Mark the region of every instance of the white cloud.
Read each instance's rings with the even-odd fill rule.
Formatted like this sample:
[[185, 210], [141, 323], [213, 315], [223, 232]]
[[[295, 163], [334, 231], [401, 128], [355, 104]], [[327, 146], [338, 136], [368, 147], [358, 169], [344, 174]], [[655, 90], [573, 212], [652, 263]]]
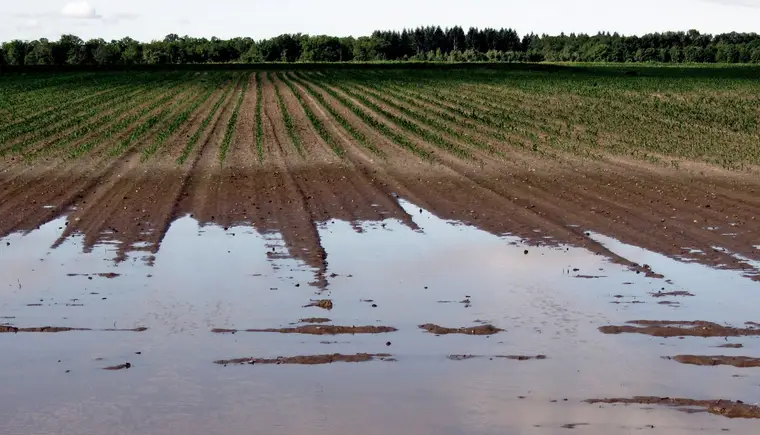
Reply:
[[68, 18], [85, 19], [98, 19], [102, 18], [88, 1], [74, 1], [76, 2], [71, 2], [65, 5], [61, 12], [61, 15]]

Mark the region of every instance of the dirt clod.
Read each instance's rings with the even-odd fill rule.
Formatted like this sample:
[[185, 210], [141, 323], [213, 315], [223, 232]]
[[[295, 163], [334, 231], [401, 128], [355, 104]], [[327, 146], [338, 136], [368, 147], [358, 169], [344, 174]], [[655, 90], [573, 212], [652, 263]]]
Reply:
[[331, 310], [333, 307], [333, 303], [331, 300], [327, 299], [322, 299], [324, 300], [314, 300], [312, 301], [307, 305], [304, 307], [317, 307], [322, 308], [327, 310]]
[[728, 365], [741, 368], [760, 367], [760, 358], [749, 357], [745, 356], [709, 356], [687, 355], [679, 355], [672, 357], [666, 357], [664, 358], [677, 361], [683, 364], [706, 366]]
[[214, 364], [225, 365], [233, 364], [240, 365], [273, 364], [277, 365], [284, 364], [313, 365], [326, 364], [337, 362], [365, 362], [377, 359], [385, 361], [392, 361], [391, 354], [372, 354], [362, 353], [351, 355], [337, 354], [316, 355], [272, 358], [254, 358], [254, 357], [225, 360], [217, 360]]
[[448, 328], [433, 324], [424, 324], [419, 326], [419, 328], [423, 329], [430, 333], [438, 335], [455, 334], [478, 335], [492, 335], [504, 330], [490, 325], [481, 325], [472, 327]]
[[598, 329], [603, 333], [608, 334], [635, 333], [649, 335], [659, 337], [678, 337], [685, 336], [708, 337], [751, 336], [760, 336], [760, 329], [754, 328], [739, 328], [720, 325], [712, 322], [704, 321], [666, 321], [636, 320], [628, 322], [624, 325], [617, 326], [613, 325], [603, 326]]
[[228, 333], [233, 334], [239, 332], [268, 332], [290, 334], [329, 335], [348, 334], [375, 334], [393, 332], [398, 330], [396, 328], [385, 326], [348, 326], [326, 325], [304, 325], [299, 327], [285, 328], [251, 329], [244, 330], [226, 329], [213, 329], [211, 333]]
[[702, 408], [702, 412], [707, 412], [729, 418], [750, 418], [755, 419], [760, 418], [760, 407], [755, 405], [749, 405], [740, 401], [724, 400], [698, 400], [682, 398], [659, 397], [649, 396], [637, 396], [632, 398], [618, 398], [592, 399], [586, 400], [587, 403], [594, 404], [604, 403], [609, 404], [634, 404], [661, 405], [675, 408], [681, 411], [692, 413], [695, 412], [695, 408]]

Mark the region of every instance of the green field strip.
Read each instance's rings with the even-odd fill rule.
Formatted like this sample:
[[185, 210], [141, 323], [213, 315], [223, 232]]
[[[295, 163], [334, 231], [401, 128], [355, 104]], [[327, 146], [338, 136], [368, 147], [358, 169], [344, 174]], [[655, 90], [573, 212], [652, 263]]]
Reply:
[[187, 91], [189, 83], [185, 82], [180, 85], [179, 88], [169, 92], [140, 110], [139, 112], [127, 115], [103, 131], [98, 137], [79, 145], [68, 153], [70, 158], [77, 158], [82, 155], [89, 152], [113, 137], [125, 131], [150, 113], [163, 106]]
[[219, 157], [220, 165], [223, 165], [236, 129], [237, 123], [238, 121], [240, 108], [243, 102], [249, 86], [251, 73], [244, 75], [242, 89], [238, 97], [231, 116], [228, 122], [224, 137], [221, 146], [220, 144]]
[[462, 147], [447, 140], [441, 136], [436, 134], [405, 118], [394, 114], [384, 109], [363, 95], [352, 90], [335, 80], [327, 79], [330, 84], [361, 103], [370, 109], [380, 114], [393, 123], [411, 133], [438, 147], [447, 151], [459, 157], [468, 159], [472, 158], [470, 151]]
[[292, 141], [294, 146], [300, 155], [304, 157], [304, 147], [302, 141], [295, 128], [295, 124], [288, 110], [279, 88], [272, 79], [272, 74], [268, 73], [268, 78], [274, 88], [280, 109], [282, 114], [282, 118], [289, 136]]
[[[457, 123], [456, 119], [446, 119], [436, 112], [424, 106], [411, 102], [406, 98], [392, 93], [388, 88], [384, 88], [366, 83], [359, 84], [354, 82], [351, 88], [357, 91], [366, 93], [375, 99], [400, 112], [407, 117], [415, 120], [432, 129], [444, 132], [448, 135], [460, 141], [477, 148], [493, 154], [498, 153], [490, 145], [477, 140], [470, 135], [461, 132], [451, 127], [452, 124], [463, 126], [463, 124]], [[438, 118], [443, 118], [445, 122], [440, 121]]]
[[229, 86], [216, 102], [209, 113], [196, 131], [188, 140], [181, 156], [176, 161], [177, 164], [182, 165], [190, 155], [195, 146], [214, 118], [230, 94], [236, 86], [237, 81], [233, 81], [231, 86]]
[[308, 104], [304, 100], [302, 95], [298, 92], [293, 84], [285, 77], [283, 73], [278, 73], [279, 78], [290, 90], [296, 98], [310, 121], [314, 129], [322, 139], [333, 151], [337, 155], [341, 157], [345, 155], [346, 151], [340, 146], [332, 135], [328, 131], [321, 119], [319, 119]]
[[263, 108], [263, 87], [260, 72], [256, 72], [255, 75], [257, 96], [256, 94], [255, 123], [255, 130], [256, 152], [258, 156], [259, 162], [263, 162], [264, 158], [264, 131], [262, 118]]
[[86, 124], [74, 131], [70, 133], [65, 137], [46, 147], [24, 154], [24, 158], [28, 161], [33, 161], [42, 156], [49, 155], [55, 151], [65, 148], [80, 139], [97, 132], [104, 128], [109, 129], [110, 125], [118, 122], [118, 117], [128, 110], [142, 105], [153, 100], [158, 96], [167, 92], [180, 85], [181, 81], [172, 82], [157, 82], [145, 87], [139, 98], [133, 98], [125, 99], [111, 107], [110, 113], [104, 114], [92, 122]]
[[168, 125], [158, 133], [156, 137], [151, 144], [142, 150], [141, 161], [146, 161], [158, 151], [164, 143], [167, 140], [181, 127], [200, 106], [210, 99], [213, 94], [217, 89], [220, 82], [214, 82], [207, 86], [209, 88], [192, 102], [190, 106], [174, 117]]
[[37, 130], [34, 134], [28, 136], [24, 136], [22, 140], [0, 151], [0, 156], [4, 156], [12, 153], [21, 153], [30, 146], [86, 123], [103, 111], [103, 106], [108, 106], [117, 105], [121, 102], [127, 100], [135, 95], [143, 92], [141, 88], [132, 87], [125, 88], [115, 95], [110, 94], [102, 99], [95, 100], [91, 100], [90, 105], [84, 107], [84, 110], [73, 116], [63, 118], [61, 121], [46, 129]]
[[432, 153], [421, 148], [415, 144], [406, 137], [398, 133], [376, 118], [371, 115], [361, 107], [355, 104], [349, 99], [340, 94], [333, 89], [317, 81], [310, 81], [309, 78], [303, 75], [299, 72], [297, 76], [302, 79], [327, 93], [329, 95], [337, 100], [369, 126], [374, 129], [394, 143], [406, 149], [424, 159], [432, 159]]
[[0, 144], [5, 144], [26, 134], [39, 131], [40, 126], [49, 126], [64, 121], [73, 116], [77, 113], [81, 113], [82, 106], [91, 107], [94, 105], [106, 104], [112, 96], [114, 94], [118, 95], [123, 89], [130, 89], [133, 85], [123, 85], [88, 97], [83, 100], [76, 100], [57, 108], [54, 108], [40, 115], [20, 121], [5, 128], [0, 133]]
[[325, 110], [340, 124], [342, 128], [346, 131], [360, 144], [375, 154], [380, 156], [384, 156], [384, 153], [376, 146], [362, 133], [358, 130], [350, 123], [331, 105], [325, 100], [323, 95], [314, 90], [310, 85], [299, 78], [295, 76], [286, 76], [287, 79], [291, 79], [298, 84]]

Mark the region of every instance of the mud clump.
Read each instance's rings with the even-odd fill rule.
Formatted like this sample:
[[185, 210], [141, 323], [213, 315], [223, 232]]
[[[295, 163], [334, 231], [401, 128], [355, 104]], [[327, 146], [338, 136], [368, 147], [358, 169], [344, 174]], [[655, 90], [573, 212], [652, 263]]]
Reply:
[[132, 329], [100, 329], [84, 328], [62, 327], [53, 327], [49, 326], [39, 327], [31, 327], [21, 328], [9, 325], [0, 325], [0, 333], [54, 333], [76, 331], [90, 331], [113, 332], [142, 332], [147, 330], [148, 328], [144, 327], [140, 327]]
[[89, 331], [92, 329], [86, 328], [58, 327], [45, 326], [43, 327], [34, 327], [20, 328], [9, 325], [2, 325], [0, 328], [0, 333], [15, 333], [26, 332], [49, 333], [53, 333], [75, 331]]
[[453, 354], [455, 355], [448, 355], [447, 358], [451, 360], [458, 361], [478, 358], [501, 359], [506, 359], [519, 361], [538, 360], [542, 360], [547, 359], [547, 356], [543, 355], [527, 356], [529, 355], [497, 355], [491, 356], [477, 355], [473, 355], [465, 354], [459, 355]]
[[348, 326], [326, 325], [304, 325], [302, 326], [287, 328], [250, 329], [242, 331], [233, 329], [213, 329], [212, 333], [229, 333], [233, 334], [239, 332], [266, 332], [290, 334], [328, 335], [349, 334], [376, 334], [394, 332], [398, 330], [394, 327], [382, 326]]
[[313, 324], [326, 323], [331, 321], [331, 319], [327, 318], [303, 318], [305, 319], [300, 319], [298, 323], [304, 323]]
[[132, 367], [132, 363], [127, 362], [126, 363], [113, 366], [106, 367], [102, 370], [115, 371], [128, 369]]
[[120, 274], [111, 272], [109, 273], [101, 273], [97, 274], [98, 276], [103, 278], [112, 279], [116, 278], [120, 276]]
[[333, 309], [333, 303], [332, 301], [328, 299], [323, 299], [325, 300], [314, 300], [309, 303], [310, 304], [303, 306], [306, 307], [317, 307], [328, 310], [328, 311]]
[[663, 357], [666, 359], [673, 360], [684, 364], [704, 366], [710, 366], [727, 365], [740, 368], [760, 367], [760, 358], [749, 357], [745, 356], [709, 356], [687, 355], [678, 355], [673, 357]]
[[636, 333], [665, 338], [669, 337], [692, 336], [697, 337], [760, 336], [760, 329], [756, 328], [739, 328], [721, 325], [712, 322], [702, 321], [662, 321], [636, 320], [628, 322], [624, 325], [617, 326], [613, 325], [603, 326], [599, 328], [600, 332], [607, 334]]
[[280, 357], [272, 359], [262, 358], [242, 358], [226, 360], [218, 360], [213, 363], [223, 365], [233, 364], [240, 365], [273, 364], [279, 365], [282, 364], [311, 365], [329, 364], [336, 362], [366, 362], [378, 359], [384, 361], [395, 361], [390, 354], [371, 354], [363, 353], [351, 355], [337, 354], [332, 354], [301, 356], [287, 357]]
[[730, 418], [750, 418], [755, 419], [760, 418], [760, 407], [755, 405], [748, 405], [741, 401], [721, 400], [699, 400], [680, 398], [645, 396], [637, 396], [632, 398], [618, 398], [592, 399], [586, 400], [587, 403], [594, 404], [635, 404], [658, 405], [672, 407], [685, 412], [694, 413], [696, 408], [702, 408], [701, 412], [706, 412]]
[[655, 298], [668, 297], [668, 296], [677, 297], [691, 297], [695, 296], [695, 295], [687, 291], [679, 291], [665, 292], [659, 291], [657, 292], [650, 292], [650, 295]]
[[419, 328], [423, 329], [430, 333], [438, 335], [456, 334], [477, 335], [493, 335], [504, 330], [490, 325], [483, 325], [471, 327], [453, 328], [448, 328], [433, 324], [424, 324], [419, 326]]

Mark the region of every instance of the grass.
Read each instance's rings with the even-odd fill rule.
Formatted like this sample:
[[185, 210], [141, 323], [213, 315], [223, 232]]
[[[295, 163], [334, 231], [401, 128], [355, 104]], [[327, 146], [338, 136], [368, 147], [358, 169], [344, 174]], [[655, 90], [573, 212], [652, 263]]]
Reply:
[[238, 98], [232, 114], [228, 122], [224, 138], [220, 148], [219, 158], [220, 164], [224, 163], [231, 142], [234, 135], [239, 115], [239, 111], [249, 86], [249, 81], [250, 75], [249, 73], [243, 81], [242, 90]]
[[393, 142], [405, 148], [424, 159], [432, 159], [432, 154], [416, 145], [405, 136], [399, 134], [385, 124], [381, 122], [369, 113], [348, 99], [331, 88], [317, 81], [313, 82], [309, 82], [307, 78], [299, 74], [298, 77], [304, 78], [307, 83], [314, 83], [315, 86], [321, 89], [337, 100], [351, 111], [369, 126], [388, 138]]
[[255, 76], [256, 82], [256, 101], [255, 122], [256, 130], [255, 134], [256, 140], [256, 148], [259, 161], [263, 163], [264, 157], [264, 131], [262, 118], [263, 106], [263, 87], [261, 77], [261, 75], [258, 71]]
[[180, 165], [184, 164], [202, 135], [206, 130], [232, 91], [235, 85], [228, 87], [225, 91], [215, 103], [210, 112], [203, 120], [201, 124], [194, 134], [189, 138], [181, 155], [177, 158], [176, 163]]
[[[427, 160], [444, 151], [461, 159], [471, 159], [477, 152], [498, 153], [513, 148], [526, 152], [567, 153], [597, 158], [613, 155], [683, 166], [685, 161], [700, 161], [736, 170], [760, 164], [760, 69], [751, 67], [711, 66], [573, 65], [548, 65], [384, 68], [327, 68], [281, 73], [273, 92], [282, 115], [272, 122], [286, 131], [298, 153], [304, 157], [303, 127], [312, 130], [340, 156], [352, 145], [360, 146], [377, 155], [387, 154], [387, 141]], [[205, 119], [199, 120], [193, 135], [181, 139], [184, 150], [176, 162], [182, 165], [222, 109], [232, 112], [220, 150], [220, 161], [225, 161], [241, 106], [247, 103], [241, 94], [230, 100], [231, 85], [218, 97], [211, 91], [215, 78], [237, 76], [241, 71], [220, 69], [211, 73], [205, 70], [12, 75], [0, 78], [0, 154], [33, 162], [41, 156], [77, 158], [108, 143], [113, 158], [137, 147], [145, 160], [158, 154], [165, 143], [179, 138], [201, 106], [216, 99]], [[269, 72], [256, 72], [255, 146], [259, 161], [267, 159], [264, 137], [264, 82]], [[285, 97], [297, 99], [308, 122], [290, 112]], [[352, 144], [339, 140], [343, 131]], [[292, 103], [290, 110], [300, 110]]]
[[294, 146], [300, 155], [304, 157], [304, 149], [302, 140], [296, 130], [294, 121], [288, 110], [283, 97], [279, 88], [272, 79], [272, 73], [268, 73], [268, 78], [274, 87], [280, 110], [281, 110], [282, 118], [288, 134], [291, 139]]
[[384, 153], [361, 132], [357, 129], [330, 104], [325, 99], [323, 95], [316, 91], [313, 87], [296, 76], [287, 76], [304, 88], [308, 94], [318, 102], [322, 108], [326, 110], [357, 142], [377, 155], [384, 155]]
[[328, 131], [321, 119], [317, 117], [308, 104], [304, 101], [303, 96], [299, 93], [290, 80], [281, 73], [278, 73], [278, 78], [286, 84], [293, 94], [294, 94], [316, 132], [330, 147], [337, 155], [341, 157], [345, 155], [345, 150], [337, 143], [335, 139]]

